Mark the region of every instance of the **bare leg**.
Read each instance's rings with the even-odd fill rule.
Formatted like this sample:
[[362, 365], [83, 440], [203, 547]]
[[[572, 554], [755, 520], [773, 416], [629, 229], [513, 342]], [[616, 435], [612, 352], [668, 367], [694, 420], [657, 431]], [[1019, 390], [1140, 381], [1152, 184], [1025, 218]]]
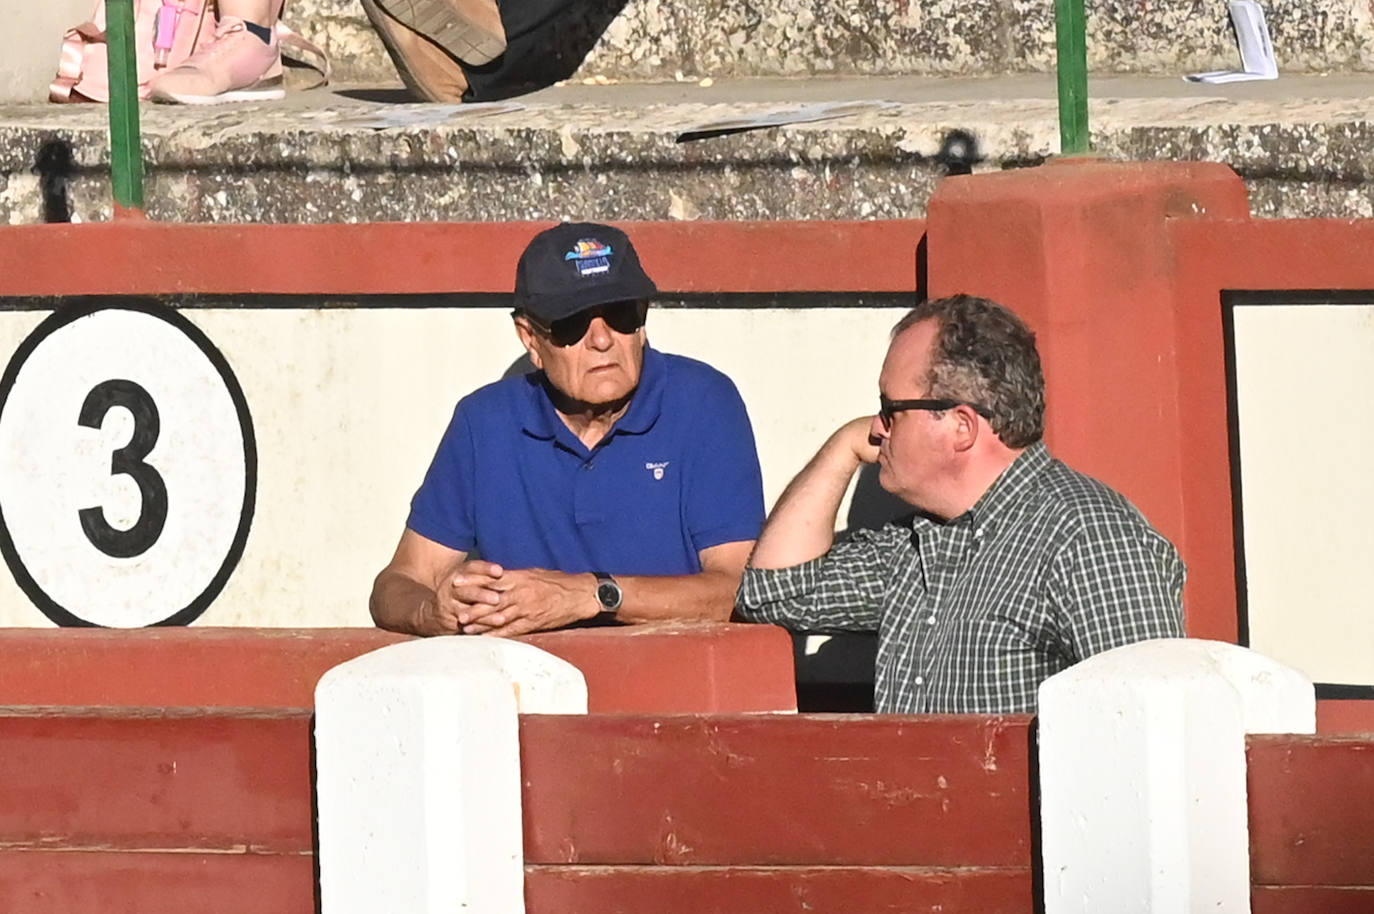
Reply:
[[218, 10], [220, 16], [232, 16], [254, 23], [266, 26], [275, 25], [274, 7], [278, 5], [272, 0], [218, 0]]

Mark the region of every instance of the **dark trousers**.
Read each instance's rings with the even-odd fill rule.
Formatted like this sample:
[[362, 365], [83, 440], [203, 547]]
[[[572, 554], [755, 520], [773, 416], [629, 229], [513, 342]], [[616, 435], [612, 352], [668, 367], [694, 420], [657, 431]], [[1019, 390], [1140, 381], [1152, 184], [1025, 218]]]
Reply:
[[540, 89], [571, 76], [625, 4], [627, 0], [499, 0], [499, 7], [508, 45], [504, 53], [488, 64], [478, 67], [462, 65], [469, 84], [463, 101], [474, 102], [501, 100]]

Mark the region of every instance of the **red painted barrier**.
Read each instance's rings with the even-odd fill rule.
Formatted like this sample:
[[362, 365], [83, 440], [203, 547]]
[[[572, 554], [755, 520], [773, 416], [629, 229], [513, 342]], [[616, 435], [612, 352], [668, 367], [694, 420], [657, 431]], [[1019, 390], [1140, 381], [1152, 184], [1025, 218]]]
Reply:
[[[511, 292], [519, 255], [532, 235], [554, 223], [400, 223], [266, 225], [206, 225], [147, 222], [120, 222], [77, 225], [0, 226], [0, 296], [210, 294], [402, 294], [459, 292]], [[624, 222], [648, 271], [663, 292], [908, 292], [917, 289], [917, 245], [925, 230], [921, 219], [874, 222]]]
[[[1236, 641], [1238, 633], [1226, 383], [1219, 297], [1223, 289], [1374, 288], [1374, 259], [1349, 254], [1374, 247], [1374, 221], [1251, 220], [1242, 181], [1222, 165], [1199, 163], [1077, 162], [941, 181], [924, 221], [626, 223], [647, 265], [667, 293], [913, 292], [920, 287], [916, 248], [928, 229], [928, 289], [934, 295], [970, 290], [1011, 303], [1040, 331], [1050, 395], [1048, 437], [1057, 454], [1127, 493], [1178, 546], [1188, 564], [1187, 627], [1192, 635]], [[530, 235], [547, 223], [393, 223], [370, 225], [194, 225], [147, 223], [0, 227], [0, 295], [233, 293], [323, 295], [509, 291], [517, 254]], [[1322, 729], [1374, 731], [1374, 701], [1322, 705]], [[245, 258], [234, 253], [253, 251], [254, 271], [225, 268]], [[77, 241], [90, 255], [75, 263], [64, 253]], [[172, 260], [152, 254], [177, 249]]]
[[1362, 887], [1366, 900], [1374, 900], [1374, 739], [1349, 737], [1252, 736], [1248, 742], [1248, 781], [1253, 878], [1257, 886], [1312, 887], [1327, 888]]
[[915, 911], [941, 911], [957, 914], [1032, 914], [1030, 879], [1025, 869], [965, 867], [946, 869], [911, 867], [631, 867], [535, 866], [526, 868], [526, 902], [528, 914], [770, 914], [774, 912], [804, 914], [908, 914]]
[[112, 911], [136, 911], [140, 914], [182, 914], [186, 911], [268, 914], [307, 914], [314, 909], [313, 832], [309, 711], [189, 709], [179, 712], [124, 708], [8, 709], [0, 713], [0, 910], [26, 914], [105, 914]]
[[[409, 637], [371, 629], [165, 628], [138, 630], [78, 629], [0, 629], [0, 705], [32, 705], [172, 708], [312, 708], [315, 683], [328, 669], [348, 659]], [[611, 627], [542, 633], [522, 639], [579, 667], [587, 681], [591, 711], [722, 712], [796, 710], [791, 638], [783, 630], [770, 626], [701, 623]]]
[[526, 786], [526, 860], [538, 864], [743, 865], [838, 865], [1027, 867], [1030, 857], [1028, 762], [1030, 746], [1029, 717], [927, 717], [808, 715], [781, 717], [524, 716], [521, 723], [522, 772]]
[[[1357, 253], [1374, 249], [1374, 220], [1251, 220], [1243, 182], [1224, 165], [1203, 163], [1131, 163], [1077, 160], [1039, 168], [942, 181], [928, 206], [928, 283], [931, 296], [970, 291], [1012, 305], [1037, 331], [1047, 379], [1047, 438], [1056, 455], [1126, 493], [1178, 547], [1190, 571], [1184, 597], [1189, 635], [1235, 642], [1239, 635], [1229, 413], [1221, 299], [1223, 290], [1374, 289], [1374, 259]], [[1329, 732], [1374, 732], [1374, 700], [1321, 703], [1319, 725]]]
[[[1027, 914], [1033, 907], [1031, 742], [1028, 718], [767, 715], [747, 716], [527, 716], [520, 720], [529, 914], [681, 914], [705, 912], [882, 912], [920, 909]], [[108, 914], [110, 910], [310, 913], [314, 895], [309, 711], [231, 709], [169, 712], [73, 708], [0, 712], [0, 910], [40, 914]], [[1261, 914], [1363, 911], [1374, 894], [1374, 741], [1346, 737], [1258, 736], [1248, 740], [1253, 909]]]
[[310, 852], [312, 831], [309, 711], [246, 712], [199, 709], [177, 713], [138, 709], [46, 709], [24, 712], [11, 709], [0, 714], [0, 785], [13, 802], [0, 803], [0, 848], [61, 851], [103, 849], [229, 853], [301, 854]]
[[226, 853], [70, 851], [41, 853], [0, 848], [0, 909], [13, 914], [266, 914], [311, 914], [316, 911], [312, 855], [261, 855], [250, 853]]
[[706, 911], [902, 911], [936, 909], [1022, 914], [1032, 909], [1031, 828], [1028, 774], [1029, 718], [965, 717], [906, 718], [834, 716], [781, 717], [524, 717], [521, 724], [528, 910], [553, 914], [683, 914]]
[[[1217, 164], [1091, 162], [1079, 160], [1045, 168], [942, 181], [929, 204], [929, 284], [932, 297], [963, 291], [987, 296], [1013, 307], [1037, 331], [1047, 382], [1047, 439], [1057, 457], [1121, 490], [1178, 546], [1189, 568], [1186, 599], [1189, 634], [1235, 642], [1235, 580], [1230, 528], [1229, 477], [1213, 497], [1199, 498], [1187, 486], [1198, 460], [1229, 462], [1229, 448], [1199, 441], [1192, 393], [1184, 389], [1194, 366], [1183, 359], [1188, 311], [1174, 289], [1177, 254], [1164, 227], [1174, 221], [1195, 221], [1204, 228], [1221, 218], [1249, 218], [1244, 182], [1227, 167]], [[1224, 362], [1219, 355], [1210, 366], [1224, 380]]]

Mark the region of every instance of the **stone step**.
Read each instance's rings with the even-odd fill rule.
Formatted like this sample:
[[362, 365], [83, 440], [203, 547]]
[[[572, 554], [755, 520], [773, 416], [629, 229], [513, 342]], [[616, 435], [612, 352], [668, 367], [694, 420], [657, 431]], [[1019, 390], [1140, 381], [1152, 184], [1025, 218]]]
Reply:
[[[602, 78], [625, 81], [815, 75], [989, 75], [1053, 71], [1055, 64], [1054, 4], [1049, 0], [842, 0], [751, 0], [593, 0], [587, 7], [601, 11], [624, 5], [572, 79]], [[1105, 0], [1087, 6], [1089, 68], [1095, 72], [1176, 75], [1205, 70], [1238, 68], [1239, 60], [1224, 0]], [[1365, 72], [1374, 70], [1374, 11], [1367, 0], [1262, 0], [1281, 73]], [[286, 19], [332, 52], [341, 80], [366, 83], [394, 81], [393, 69], [356, 0], [290, 0]]]
[[[144, 105], [142, 123], [151, 217], [168, 220], [266, 222], [562, 219], [837, 219], [921, 216], [934, 183], [949, 170], [940, 150], [956, 130], [975, 137], [980, 155], [975, 171], [1038, 165], [1059, 151], [1054, 78], [1023, 76], [991, 80], [893, 78], [726, 81], [707, 88], [694, 84], [569, 85], [493, 106], [405, 104], [376, 100], [386, 92], [342, 89], [293, 93], [282, 103], [200, 109]], [[1090, 122], [1095, 150], [1111, 158], [1221, 161], [1246, 178], [1257, 215], [1366, 217], [1374, 214], [1374, 85], [1360, 77], [1289, 77], [1271, 82], [1202, 87], [1167, 78], [1117, 77], [1092, 81]], [[34, 167], [42, 149], [48, 162], [70, 158], [69, 176], [47, 186], [63, 189], [76, 220], [109, 219], [107, 121], [103, 106], [0, 106], [0, 220], [14, 224], [44, 220], [43, 183]], [[848, 103], [846, 116], [681, 142], [682, 134], [730, 119], [803, 105]]]
[[[979, 80], [891, 78], [724, 81], [708, 88], [693, 84], [567, 85], [494, 106], [393, 103], [400, 93], [347, 89], [291, 93], [286, 102], [199, 109], [144, 105], [142, 127], [148, 178], [147, 210], [155, 219], [212, 222], [589, 219], [848, 219], [921, 217], [934, 185], [951, 167], [940, 151], [957, 130], [974, 136], [979, 151], [976, 172], [1037, 165], [1059, 151], [1054, 78], [1036, 75]], [[1118, 159], [1219, 161], [1232, 165], [1249, 183], [1253, 211], [1260, 216], [1374, 216], [1374, 85], [1362, 77], [1293, 77], [1273, 81], [1207, 87], [1167, 78], [1115, 77], [1092, 80], [1090, 125], [1096, 151]], [[48, 211], [60, 210], [63, 196], [74, 220], [110, 218], [106, 113], [102, 106], [0, 106], [0, 221], [23, 224], [45, 219], [44, 182], [34, 168], [42, 148], [48, 163], [71, 159], [69, 173], [48, 180]], [[679, 136], [723, 120], [802, 106], [848, 102], [846, 116], [681, 142]]]

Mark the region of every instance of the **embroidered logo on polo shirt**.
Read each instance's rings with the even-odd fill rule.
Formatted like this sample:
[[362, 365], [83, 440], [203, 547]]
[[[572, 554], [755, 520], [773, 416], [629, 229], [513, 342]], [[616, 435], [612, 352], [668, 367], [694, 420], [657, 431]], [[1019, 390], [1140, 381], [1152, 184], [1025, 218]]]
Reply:
[[654, 480], [663, 480], [666, 468], [670, 462], [666, 461], [664, 462], [646, 462], [645, 466], [646, 470], [652, 471]]
[[602, 243], [595, 239], [581, 239], [575, 245], [573, 249], [565, 254], [565, 261], [572, 261], [580, 276], [588, 276], [608, 272], [610, 265], [610, 258], [613, 252], [611, 247]]

